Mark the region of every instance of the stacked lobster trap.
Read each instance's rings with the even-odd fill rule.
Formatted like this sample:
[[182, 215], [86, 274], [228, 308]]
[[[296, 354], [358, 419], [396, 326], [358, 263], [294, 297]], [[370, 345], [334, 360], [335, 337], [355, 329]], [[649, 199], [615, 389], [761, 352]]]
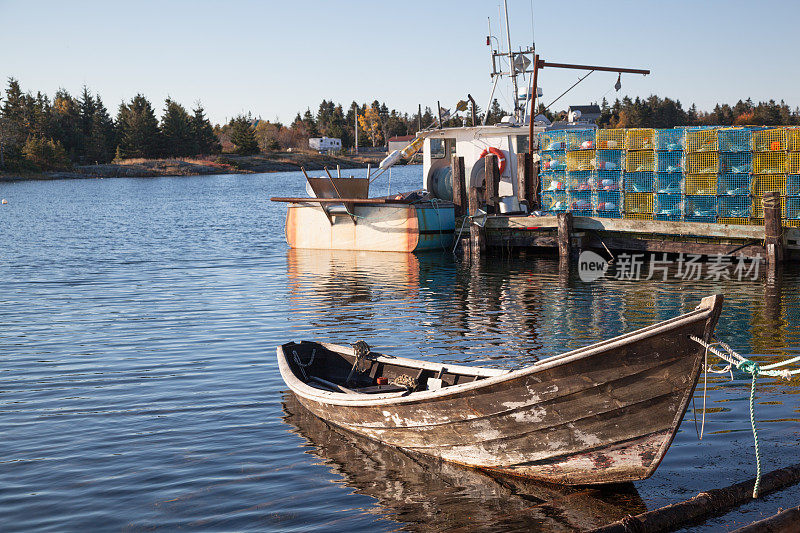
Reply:
[[778, 191], [782, 198], [784, 225], [800, 227], [800, 127], [730, 127], [705, 126], [692, 128], [651, 129], [647, 128], [554, 130], [540, 133], [542, 200], [543, 210], [550, 213], [570, 211], [579, 216], [665, 221], [715, 222], [730, 224], [763, 224], [762, 195], [768, 191]]

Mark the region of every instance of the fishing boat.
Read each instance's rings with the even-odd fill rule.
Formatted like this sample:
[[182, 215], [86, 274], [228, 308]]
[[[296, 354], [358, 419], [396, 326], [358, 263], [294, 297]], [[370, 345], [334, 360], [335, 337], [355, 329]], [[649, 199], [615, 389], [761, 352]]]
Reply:
[[400, 194], [384, 197], [368, 198], [370, 178], [338, 177], [307, 178], [309, 198], [274, 198], [270, 200], [289, 203], [285, 226], [286, 241], [292, 248], [307, 249], [352, 250], [398, 252], [411, 252], [446, 249], [451, 245], [455, 230], [455, 216], [453, 203], [417, 193]]
[[278, 367], [284, 380], [303, 406], [325, 421], [362, 436], [408, 451], [468, 466], [542, 481], [572, 485], [617, 483], [645, 479], [655, 472], [676, 434], [695, 389], [704, 358], [704, 349], [690, 339], [691, 335], [709, 342], [721, 311], [722, 295], [708, 296], [691, 312], [614, 338], [554, 356], [518, 370], [493, 369], [419, 361], [372, 352], [362, 340], [349, 347], [307, 341], [286, 343], [277, 348]]

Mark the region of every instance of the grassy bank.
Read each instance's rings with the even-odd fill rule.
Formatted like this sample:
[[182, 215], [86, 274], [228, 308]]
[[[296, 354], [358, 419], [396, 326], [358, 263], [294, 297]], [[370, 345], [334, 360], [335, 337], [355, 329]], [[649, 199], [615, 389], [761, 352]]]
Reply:
[[8, 173], [0, 172], [0, 179], [9, 180], [41, 179], [92, 178], [181, 176], [235, 173], [239, 174], [290, 171], [297, 171], [302, 167], [309, 170], [335, 169], [337, 165], [343, 168], [364, 168], [370, 163], [374, 168], [385, 155], [381, 154], [333, 156], [310, 152], [281, 152], [277, 153], [246, 156], [230, 154], [192, 158], [158, 159], [128, 159], [106, 164], [77, 166], [69, 171], [59, 171]]

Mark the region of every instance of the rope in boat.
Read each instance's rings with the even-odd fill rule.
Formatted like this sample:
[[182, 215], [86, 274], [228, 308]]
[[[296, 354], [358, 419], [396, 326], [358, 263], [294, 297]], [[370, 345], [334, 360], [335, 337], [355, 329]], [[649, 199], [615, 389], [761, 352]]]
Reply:
[[350, 371], [345, 381], [345, 385], [348, 385], [353, 375], [359, 366], [362, 360], [366, 359], [371, 350], [368, 344], [364, 340], [360, 340], [351, 345], [354, 352], [354, 361]]
[[316, 349], [313, 349], [311, 357], [309, 361], [304, 364], [301, 360], [296, 350], [293, 350], [293, 359], [300, 369], [303, 375], [304, 381], [308, 381], [308, 377], [305, 371], [305, 369], [313, 364], [315, 357], [316, 353]]
[[[776, 369], [800, 360], [800, 356], [768, 365], [761, 368], [757, 362], [747, 359], [736, 352], [723, 342], [708, 343], [691, 334], [688, 338], [706, 348], [706, 358], [709, 351], [730, 364], [719, 372], [712, 369], [706, 365], [705, 370], [717, 373], [726, 373], [734, 368], [742, 372], [752, 374], [749, 404], [750, 421], [753, 434], [757, 468], [756, 479], [753, 490], [753, 497], [757, 498], [759, 493], [761, 476], [761, 464], [758, 435], [755, 418], [754, 407], [754, 400], [756, 389], [756, 380], [759, 375], [782, 378], [790, 380], [793, 375], [800, 374], [800, 369], [790, 370], [786, 369], [780, 370]], [[713, 347], [715, 343], [723, 349], [725, 353]], [[705, 408], [704, 406], [703, 419], [705, 416]]]

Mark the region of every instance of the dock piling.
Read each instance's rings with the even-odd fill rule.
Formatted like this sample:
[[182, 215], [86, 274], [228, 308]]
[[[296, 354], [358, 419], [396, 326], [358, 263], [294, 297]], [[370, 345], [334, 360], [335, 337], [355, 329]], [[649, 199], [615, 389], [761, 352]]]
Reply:
[[498, 213], [499, 195], [499, 185], [500, 177], [497, 158], [494, 154], [488, 154], [484, 157], [485, 169], [485, 202], [487, 206], [487, 212], [494, 214]]
[[452, 184], [453, 202], [455, 206], [455, 216], [458, 217], [467, 214], [466, 209], [468, 202], [466, 190], [465, 175], [465, 168], [464, 157], [453, 155], [451, 164], [452, 172]]
[[527, 204], [529, 212], [535, 208], [534, 201], [535, 201], [534, 194], [535, 189], [534, 184], [532, 158], [530, 153], [521, 153], [517, 155], [517, 197], [521, 204], [523, 201]]
[[[475, 224], [470, 221], [470, 247], [472, 257], [476, 258], [486, 251], [486, 246], [485, 229]], [[468, 215], [475, 215], [480, 207], [479, 203], [478, 188], [473, 185], [469, 187], [468, 202]]]
[[768, 191], [763, 194], [764, 227], [765, 235], [765, 245], [767, 257], [767, 266], [771, 269], [775, 269], [779, 263], [783, 262], [784, 254], [784, 242], [781, 224], [781, 199], [779, 191]]
[[571, 212], [566, 212], [557, 214], [558, 235], [557, 233], [559, 257], [561, 262], [569, 262], [572, 245], [573, 218]]

